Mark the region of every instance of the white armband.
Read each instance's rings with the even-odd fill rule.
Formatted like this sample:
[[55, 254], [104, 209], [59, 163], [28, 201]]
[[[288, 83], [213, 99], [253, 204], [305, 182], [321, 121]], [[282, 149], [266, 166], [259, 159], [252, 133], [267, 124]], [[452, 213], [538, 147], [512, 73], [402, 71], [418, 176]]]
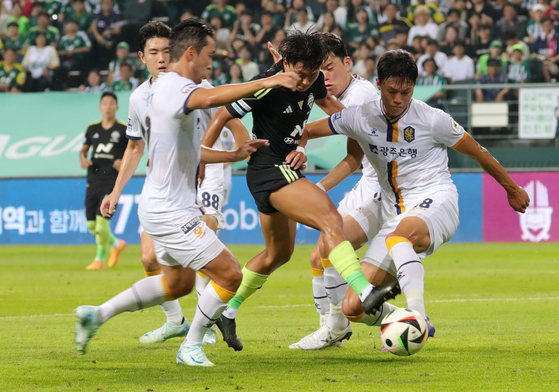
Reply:
[[304, 147], [300, 146], [299, 145], [296, 149], [297, 152], [300, 152], [306, 155], [306, 151]]

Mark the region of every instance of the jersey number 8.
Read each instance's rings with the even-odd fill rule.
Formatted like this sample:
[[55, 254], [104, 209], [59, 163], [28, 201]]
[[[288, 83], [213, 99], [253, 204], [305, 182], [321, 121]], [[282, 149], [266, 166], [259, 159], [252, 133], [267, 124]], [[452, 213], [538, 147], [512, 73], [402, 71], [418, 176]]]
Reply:
[[208, 192], [204, 192], [203, 194], [202, 192], [202, 203], [204, 207], [210, 207], [210, 206], [216, 210], [218, 210], [219, 206], [219, 196], [215, 194], [211, 196]]

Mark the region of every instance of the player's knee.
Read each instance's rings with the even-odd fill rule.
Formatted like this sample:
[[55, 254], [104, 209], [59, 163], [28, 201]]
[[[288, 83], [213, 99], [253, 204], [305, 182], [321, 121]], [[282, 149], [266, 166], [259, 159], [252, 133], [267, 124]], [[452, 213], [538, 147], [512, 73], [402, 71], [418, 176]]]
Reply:
[[320, 252], [318, 244], [313, 250], [311, 253], [310, 260], [310, 264], [312, 268], [317, 269], [323, 269], [322, 263], [320, 259]]
[[349, 294], [349, 291], [344, 300], [342, 306], [342, 312], [346, 318], [354, 318], [363, 314], [362, 306], [358, 296], [354, 292]]
[[159, 269], [160, 269], [160, 267], [157, 261], [155, 254], [152, 252], [142, 252], [141, 257], [141, 261], [143, 265], [145, 271], [155, 271]]
[[89, 230], [91, 234], [95, 235], [96, 233], [96, 221], [94, 220], [88, 220], [87, 223], [88, 230]]
[[404, 233], [400, 233], [396, 230], [386, 236], [386, 243], [388, 244], [389, 239], [392, 237], [401, 237], [405, 238], [411, 242], [413, 246], [414, 251], [417, 253], [422, 253], [428, 250], [430, 243], [430, 239], [429, 235], [418, 233], [414, 232], [410, 234]]

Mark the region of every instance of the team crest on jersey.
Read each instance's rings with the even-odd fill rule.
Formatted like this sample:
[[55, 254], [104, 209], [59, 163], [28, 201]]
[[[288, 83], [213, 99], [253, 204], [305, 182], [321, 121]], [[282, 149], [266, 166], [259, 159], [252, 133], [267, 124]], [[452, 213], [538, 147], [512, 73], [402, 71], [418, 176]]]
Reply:
[[341, 117], [341, 112], [337, 112], [339, 113], [335, 113], [333, 116], [333, 120], [336, 121], [334, 120], [339, 120]]
[[111, 138], [110, 142], [113, 143], [118, 143], [120, 138], [120, 133], [117, 131], [113, 131], [111, 134]]
[[413, 127], [409, 126], [405, 128], [404, 129], [404, 140], [409, 143], [410, 143], [415, 140], [415, 130]]
[[206, 235], [205, 231], [202, 227], [198, 226], [194, 229], [194, 235], [201, 239]]
[[195, 86], [191, 84], [187, 84], [189, 85], [185, 85], [181, 90], [182, 93], [184, 94], [188, 94]]
[[371, 131], [370, 135], [372, 136], [376, 136], [374, 137], [378, 136], [378, 130], [376, 128], [372, 128]]

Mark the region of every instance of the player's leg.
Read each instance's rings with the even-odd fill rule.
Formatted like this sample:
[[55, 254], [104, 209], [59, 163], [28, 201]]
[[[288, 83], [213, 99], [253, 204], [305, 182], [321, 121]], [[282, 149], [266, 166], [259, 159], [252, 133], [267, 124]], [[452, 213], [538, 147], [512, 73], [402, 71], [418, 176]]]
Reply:
[[246, 264], [242, 271], [243, 275], [242, 282], [236, 294], [229, 303], [228, 307], [220, 319], [217, 324], [223, 335], [224, 340], [233, 348], [237, 351], [242, 350], [242, 344], [236, 334], [235, 318], [238, 310], [242, 303], [264, 285], [271, 273], [290, 259], [293, 252], [296, 232], [296, 222], [289, 219], [282, 214], [277, 212], [268, 214], [260, 213], [260, 218], [262, 231], [265, 243], [265, 250], [254, 257]]
[[110, 248], [110, 256], [107, 264], [109, 268], [114, 267], [117, 263], [119, 259], [121, 253], [126, 247], [126, 242], [122, 239], [118, 239], [112, 232], [109, 226], [109, 232], [110, 238], [109, 242]]
[[206, 357], [202, 346], [204, 336], [207, 330], [213, 326], [219, 318], [241, 283], [242, 277], [240, 265], [230, 251], [217, 240], [208, 251], [208, 255], [215, 254], [215, 249], [219, 250], [219, 255], [206, 257], [211, 259], [208, 263], [204, 259], [192, 266], [212, 279], [204, 290], [198, 301], [195, 315], [189, 332], [177, 355], [177, 362], [193, 366], [214, 366]]
[[329, 313], [330, 307], [325, 288], [324, 277], [324, 268], [321, 262], [318, 244], [311, 253], [310, 258], [310, 265], [313, 278], [312, 281], [312, 288], [315, 306], [316, 310], [320, 317], [320, 327], [326, 322]]
[[[190, 325], [189, 321], [183, 316], [182, 310], [178, 299], [164, 302], [160, 306], [166, 315], [166, 323], [161, 327], [155, 330], [148, 332], [140, 337], [140, 342], [145, 344], [163, 342], [171, 338], [178, 337], [184, 337], [188, 332]], [[155, 276], [160, 275], [162, 271], [161, 267], [156, 258], [153, 241], [149, 235], [144, 231], [141, 232], [141, 259], [146, 277]]]
[[328, 253], [328, 258], [335, 268], [340, 274], [358, 294], [363, 301], [365, 310], [368, 314], [373, 313], [378, 306], [378, 302], [393, 297], [397, 294], [393, 287], [374, 287], [369, 283], [361, 270], [358, 258], [351, 244], [344, 236], [342, 218], [326, 194], [305, 178], [301, 178], [274, 192], [270, 196], [270, 202], [274, 207], [292, 220], [320, 230], [323, 235], [324, 250]]
[[108, 251], [108, 237], [103, 233], [97, 232], [102, 228], [97, 226], [97, 216], [98, 206], [100, 202], [101, 196], [99, 191], [88, 187], [86, 191], [85, 207], [86, 211], [87, 226], [91, 234], [95, 236], [97, 251], [94, 261], [86, 267], [86, 270], [95, 270], [104, 268], [104, 263], [107, 251]]

